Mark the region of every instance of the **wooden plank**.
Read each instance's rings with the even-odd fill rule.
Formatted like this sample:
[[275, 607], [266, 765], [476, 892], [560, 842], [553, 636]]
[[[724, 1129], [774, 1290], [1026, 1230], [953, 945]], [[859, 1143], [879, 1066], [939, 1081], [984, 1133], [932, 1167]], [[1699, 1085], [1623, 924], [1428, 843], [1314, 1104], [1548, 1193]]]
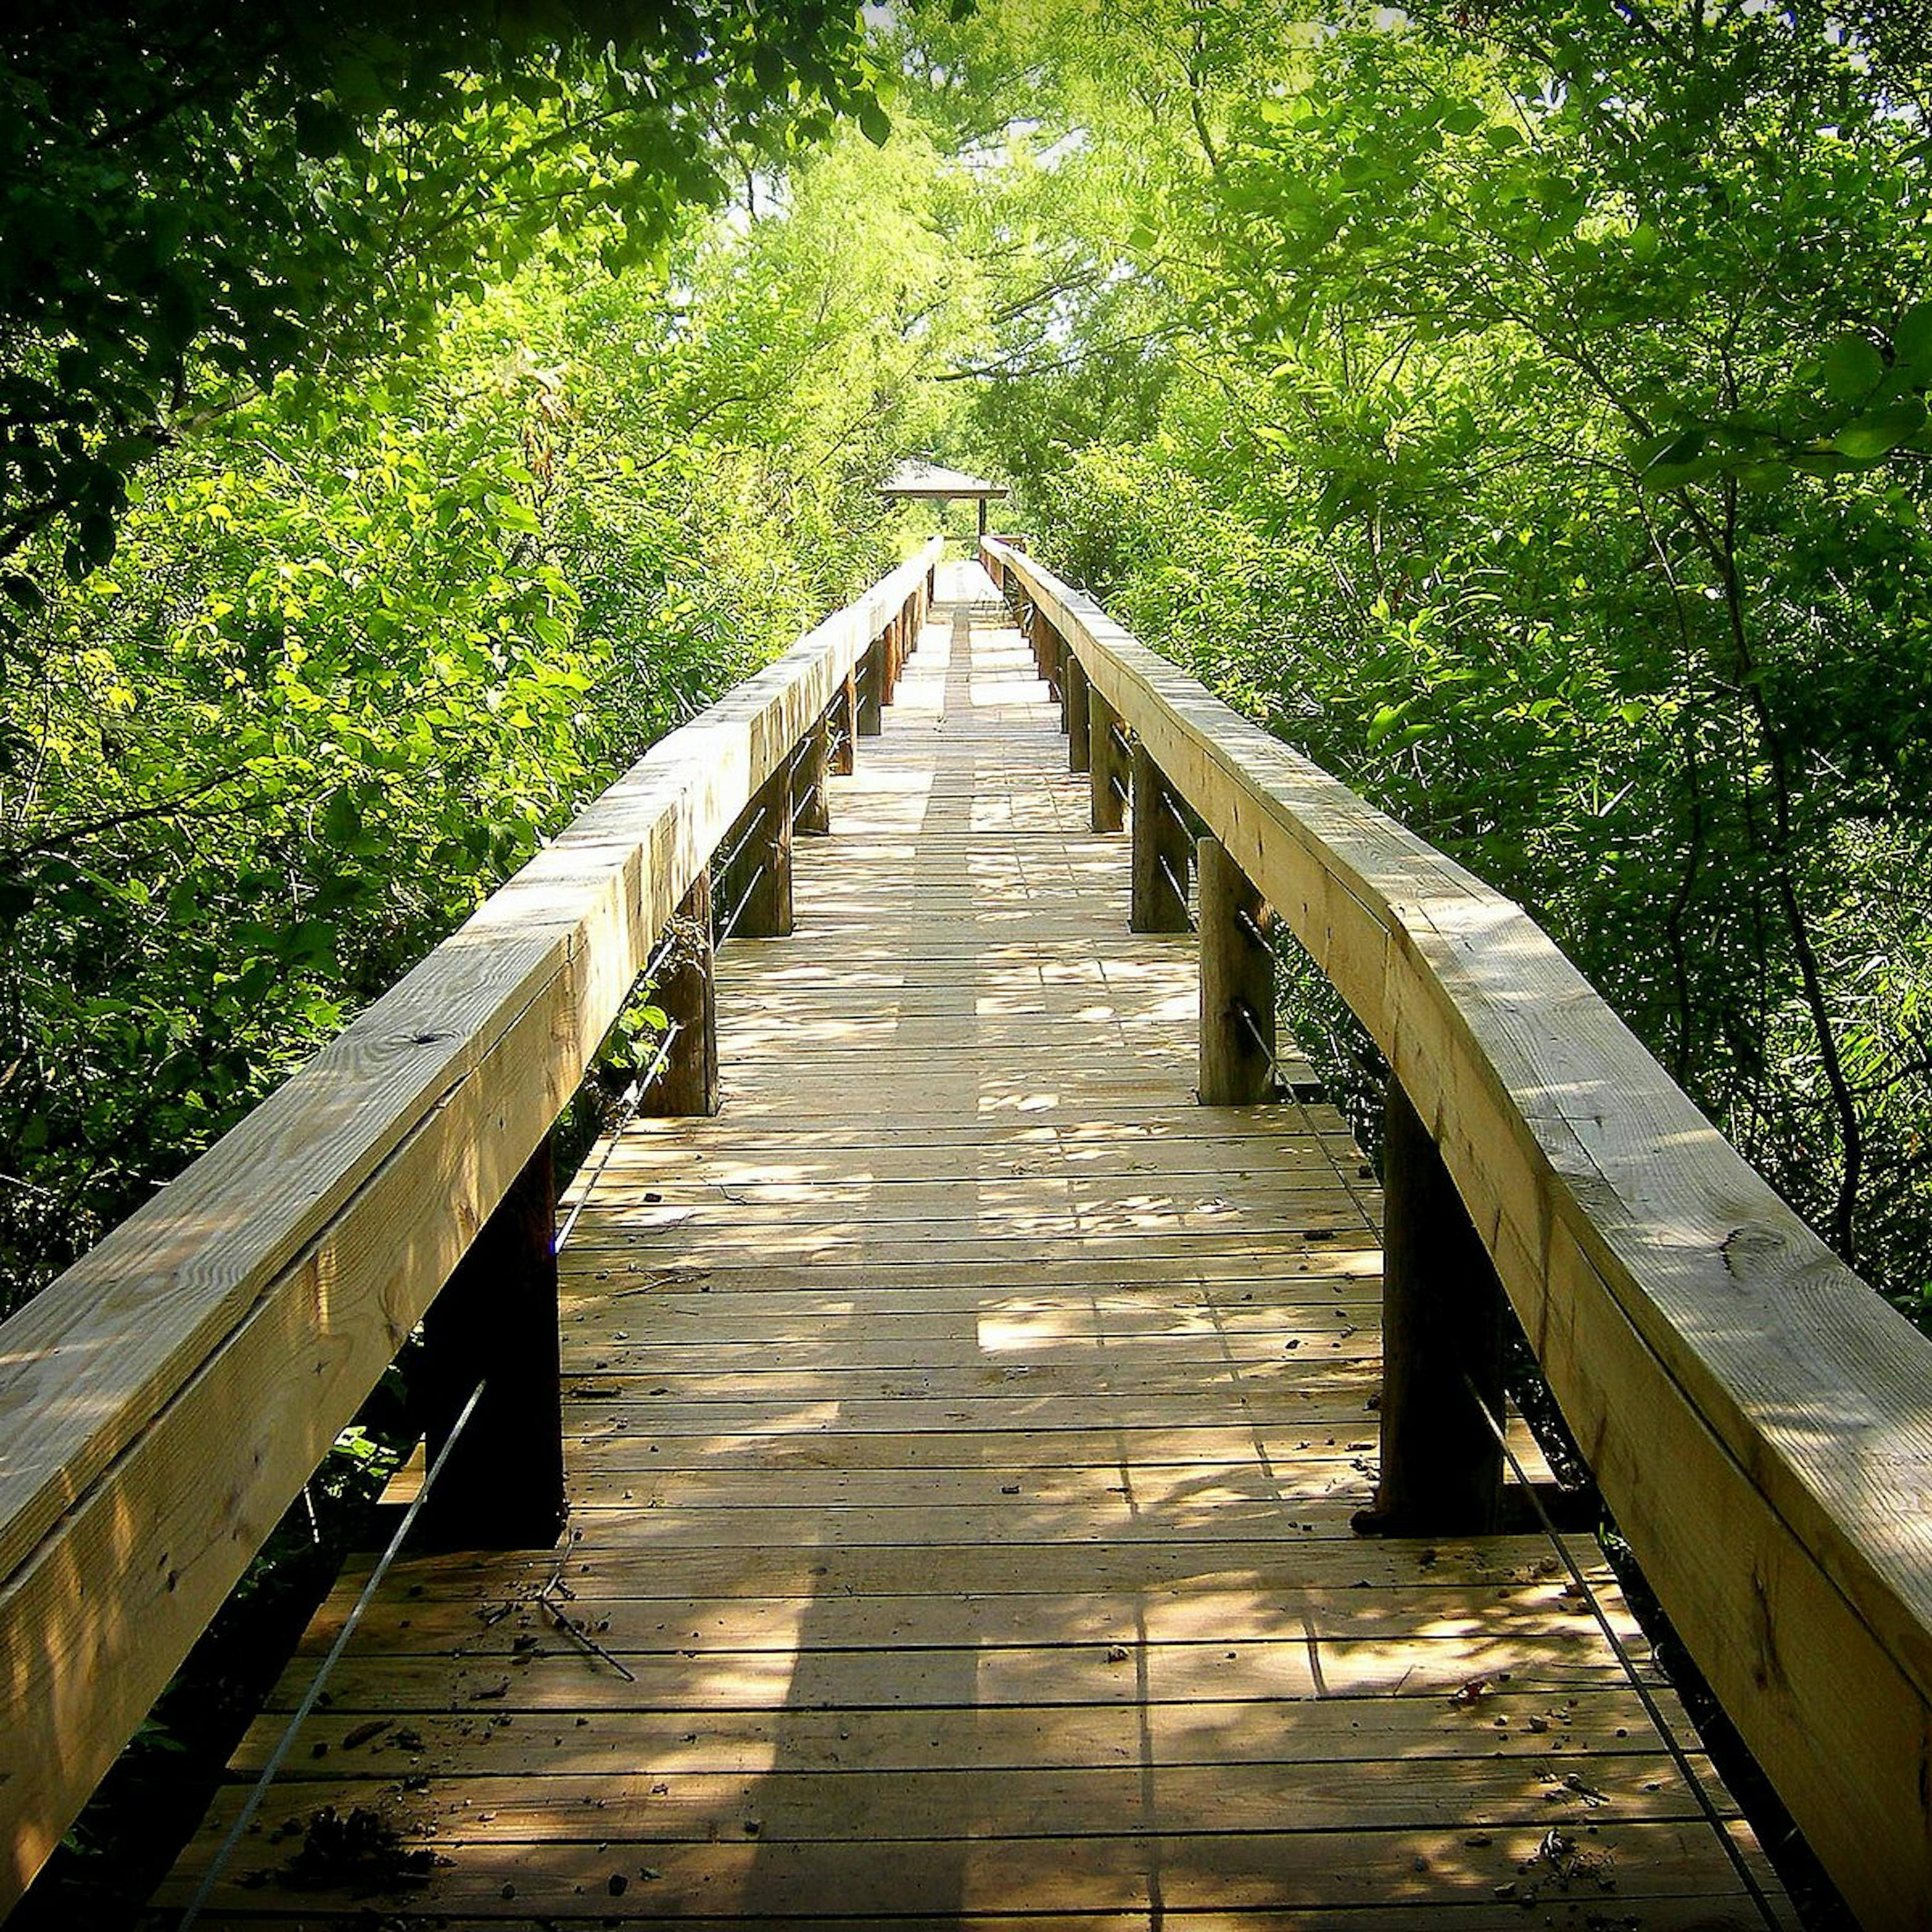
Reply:
[[[665, 1844], [711, 1843], [754, 1819], [762, 1843], [799, 1844], [918, 1840], [940, 1825], [950, 1839], [1106, 1838], [1155, 1832], [1175, 1836], [1454, 1827], [1468, 1832], [1531, 1825], [1578, 1829], [1606, 1820], [1699, 1820], [1702, 1808], [1690, 1782], [1652, 1756], [1594, 1760], [1588, 1779], [1550, 1764], [1502, 1758], [1355, 1762], [1346, 1790], [1304, 1779], [1285, 1790], [1278, 1766], [1164, 1767], [1151, 1778], [1142, 1766], [1011, 1768], [994, 1779], [975, 1767], [914, 1772], [771, 1769], [752, 1783], [738, 1774], [641, 1772], [632, 1778], [562, 1774], [520, 1780], [478, 1804], [469, 1795], [440, 1796], [430, 1773], [427, 1789], [381, 1796], [350, 1780], [280, 1792], [262, 1815], [266, 1834], [300, 1828], [317, 1804], [375, 1804], [410, 1841], [551, 1847], [620, 1841]], [[210, 1828], [230, 1821], [242, 1801], [239, 1792], [218, 1798]]]
[[[1473, 1846], [1463, 1831], [1414, 1830], [954, 1842], [950, 1850], [926, 1838], [918, 1853], [894, 1857], [880, 1844], [764, 1845], [741, 1828], [739, 1843], [689, 1846], [646, 1840], [554, 1846], [535, 1865], [525, 1847], [444, 1839], [451, 1865], [436, 1874], [434, 1895], [440, 1907], [466, 1914], [498, 1912], [505, 1883], [520, 1915], [572, 1911], [591, 1897], [609, 1916], [678, 1917], [698, 1910], [770, 1924], [774, 1912], [891, 1914], [902, 1924], [920, 1916], [950, 1922], [961, 1912], [1096, 1910], [1145, 1910], [1150, 1878], [1157, 1872], [1163, 1911], [1240, 1913], [1338, 1905], [1364, 1909], [1440, 1897], [1445, 1888], [1494, 1900], [1497, 1886], [1526, 1887], [1546, 1868], [1551, 1907], [1570, 1900], [1644, 1914], [1653, 1898], [1678, 1898], [1688, 1886], [1706, 1886], [1707, 1835], [1696, 1825], [1633, 1820], [1601, 1825], [1582, 1846], [1601, 1865], [1568, 1864], [1582, 1881], [1558, 1889], [1559, 1864], [1545, 1852], [1549, 1826], [1502, 1828]], [[253, 1888], [237, 1878], [217, 1892], [218, 1910], [247, 1910]], [[621, 1893], [608, 1886], [614, 1873], [627, 1878]], [[1520, 1909], [1498, 1922], [1522, 1924]], [[1607, 1892], [1594, 1874], [1615, 1879]]]
[[[1493, 1689], [1476, 1717], [1442, 1699], [1307, 1700], [1287, 1706], [1251, 1702], [1136, 1706], [1119, 1704], [956, 1710], [707, 1712], [697, 1725], [686, 1712], [598, 1714], [584, 1724], [496, 1724], [473, 1708], [374, 1722], [362, 1712], [320, 1712], [309, 1720], [284, 1776], [297, 1789], [351, 1778], [398, 1780], [421, 1772], [461, 1773], [487, 1793], [495, 1780], [616, 1773], [762, 1775], [782, 1760], [796, 1768], [902, 1772], [1103, 1767], [1124, 1762], [1225, 1767], [1264, 1764], [1282, 1770], [1396, 1760], [1412, 1763], [1471, 1756], [1591, 1766], [1599, 1754], [1668, 1761], [1636, 1691], [1614, 1685], [1554, 1696], [1504, 1685]], [[279, 1737], [282, 1720], [266, 1716], [252, 1726], [234, 1759], [238, 1772], [259, 1772]], [[1684, 1748], [1700, 1755], [1687, 1730]]]

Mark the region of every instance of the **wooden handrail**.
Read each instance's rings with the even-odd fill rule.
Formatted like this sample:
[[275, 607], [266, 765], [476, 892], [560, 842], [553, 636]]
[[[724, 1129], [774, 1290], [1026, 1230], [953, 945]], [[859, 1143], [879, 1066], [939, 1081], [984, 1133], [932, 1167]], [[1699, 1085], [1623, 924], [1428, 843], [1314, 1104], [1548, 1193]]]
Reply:
[[1554, 944], [1516, 905], [1213, 696], [1031, 557], [989, 539], [981, 554], [997, 584], [1020, 588], [1076, 656], [1088, 680], [1274, 906], [1376, 1041], [1437, 1145], [1608, 1503], [1676, 1628], [1817, 1853], [1866, 1924], [1890, 1929], [1932, 1922], [1932, 1346], [1828, 1251], [1697, 1109]]
[[937, 540], [698, 718], [662, 740], [445, 942], [202, 1157], [0, 1328], [0, 1911], [23, 1889], [290, 1502], [376, 1382], [580, 1082], [661, 930], [735, 818], [839, 692], [856, 663], [923, 590], [940, 552]]

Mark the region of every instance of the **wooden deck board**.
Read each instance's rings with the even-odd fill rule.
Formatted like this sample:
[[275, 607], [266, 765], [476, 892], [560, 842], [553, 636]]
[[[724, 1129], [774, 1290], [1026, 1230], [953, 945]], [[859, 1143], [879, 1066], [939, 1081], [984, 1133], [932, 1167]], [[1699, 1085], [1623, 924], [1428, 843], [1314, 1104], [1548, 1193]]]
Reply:
[[[639, 1121], [585, 1167], [562, 1275], [572, 1539], [554, 1553], [405, 1556], [382, 1586], [201, 1924], [466, 1924], [1022, 1927], [1042, 1932], [1212, 1928], [1752, 1924], [1790, 1923], [1786, 1905], [1587, 1539], [1568, 1552], [1636, 1662], [1639, 1688], [1546, 1540], [1364, 1541], [1348, 1526], [1374, 1480], [1378, 1191], [1336, 1113], [1319, 1102], [1207, 1111], [1192, 1105], [1193, 962], [1186, 942], [1127, 934], [1124, 842], [1096, 837], [1024, 648], [962, 566], [853, 778], [832, 782], [832, 837], [799, 842], [795, 938], [734, 944], [720, 956], [724, 1111], [712, 1121]], [[440, 1861], [400, 1891], [301, 1890], [287, 1859], [320, 1806], [370, 1808]], [[367, 1574], [346, 1573], [235, 1761], [256, 1774]], [[181, 1903], [242, 1801], [226, 1790], [160, 1900]], [[546, 1589], [598, 1648], [558, 1627]]]

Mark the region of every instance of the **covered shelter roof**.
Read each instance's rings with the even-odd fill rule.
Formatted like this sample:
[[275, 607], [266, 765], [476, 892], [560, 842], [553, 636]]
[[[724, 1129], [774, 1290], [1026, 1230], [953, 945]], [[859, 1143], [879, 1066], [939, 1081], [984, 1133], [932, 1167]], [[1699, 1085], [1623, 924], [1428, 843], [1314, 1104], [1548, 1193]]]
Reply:
[[923, 460], [910, 460], [902, 462], [878, 489], [880, 494], [890, 496], [940, 500], [967, 497], [983, 500], [1006, 497], [1010, 493], [1006, 487]]
[[987, 505], [991, 500], [1009, 496], [1007, 487], [917, 458], [902, 461], [879, 488], [879, 494], [886, 497], [945, 501], [963, 497], [977, 500], [979, 531], [983, 536], [987, 529]]

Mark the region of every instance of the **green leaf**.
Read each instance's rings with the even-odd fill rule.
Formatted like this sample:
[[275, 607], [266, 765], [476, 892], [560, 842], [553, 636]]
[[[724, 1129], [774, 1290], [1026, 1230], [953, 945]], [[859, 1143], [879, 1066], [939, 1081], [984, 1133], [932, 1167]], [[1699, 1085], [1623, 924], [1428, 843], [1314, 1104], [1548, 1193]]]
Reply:
[[1886, 367], [1878, 352], [1863, 335], [1855, 332], [1841, 336], [1826, 350], [1820, 365], [1826, 392], [1838, 401], [1851, 401], [1865, 396], [1882, 378]]
[[1378, 710], [1370, 724], [1366, 740], [1367, 748], [1374, 748], [1402, 723], [1409, 705], [1406, 700], [1402, 704], [1394, 706], [1384, 705]]
[[1709, 474], [1722, 466], [1722, 457], [1706, 454], [1708, 432], [1706, 426], [1696, 425], [1666, 440], [1662, 438], [1638, 451], [1640, 487], [1651, 490], [1672, 490]]
[[1859, 462], [1881, 460], [1924, 427], [1927, 418], [1925, 404], [1913, 397], [1866, 414], [1831, 438], [1831, 447], [1842, 454]]
[[875, 146], [883, 147], [890, 140], [892, 128], [891, 119], [876, 100], [869, 99], [860, 104], [858, 111], [858, 118], [861, 130], [866, 140]]
[[1932, 302], [1918, 303], [1906, 310], [1894, 330], [1892, 341], [1896, 364], [1906, 370], [1916, 384], [1932, 378]]

